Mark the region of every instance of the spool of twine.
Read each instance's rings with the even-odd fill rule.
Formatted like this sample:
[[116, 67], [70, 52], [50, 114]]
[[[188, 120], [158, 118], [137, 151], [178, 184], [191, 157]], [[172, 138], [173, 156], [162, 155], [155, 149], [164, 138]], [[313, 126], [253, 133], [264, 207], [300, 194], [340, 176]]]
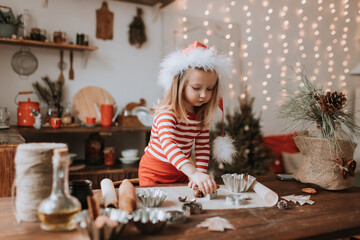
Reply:
[[38, 221], [37, 212], [38, 207], [42, 200], [46, 198], [50, 195], [52, 186], [52, 163], [53, 149], [67, 147], [67, 144], [57, 143], [30, 143], [26, 144], [20, 144], [17, 149], [15, 157], [15, 162], [16, 174], [13, 188], [16, 187], [16, 197], [14, 213], [18, 222], [24, 221], [29, 222], [34, 222]]

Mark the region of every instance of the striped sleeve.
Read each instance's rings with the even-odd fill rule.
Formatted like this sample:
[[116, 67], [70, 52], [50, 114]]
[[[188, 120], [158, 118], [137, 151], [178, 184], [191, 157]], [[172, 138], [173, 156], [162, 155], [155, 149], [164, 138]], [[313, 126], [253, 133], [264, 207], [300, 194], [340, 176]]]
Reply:
[[210, 155], [209, 135], [209, 129], [203, 129], [200, 133], [195, 140], [195, 149], [196, 163], [196, 169], [204, 173], [207, 173]]
[[177, 132], [176, 127], [176, 121], [175, 116], [167, 112], [159, 114], [155, 120], [157, 127], [159, 138], [161, 144], [161, 148], [169, 161], [169, 162], [179, 170], [181, 166], [189, 162], [190, 162], [175, 141], [175, 137]]

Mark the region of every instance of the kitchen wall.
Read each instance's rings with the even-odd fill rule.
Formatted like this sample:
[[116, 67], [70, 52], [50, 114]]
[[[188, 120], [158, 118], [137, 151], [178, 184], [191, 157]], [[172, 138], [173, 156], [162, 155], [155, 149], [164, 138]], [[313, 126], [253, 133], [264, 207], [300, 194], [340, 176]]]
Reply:
[[[276, 106], [284, 101], [286, 93], [282, 89], [287, 85], [299, 85], [291, 68], [296, 67], [297, 62], [304, 64], [311, 75], [316, 77], [319, 85], [325, 88], [348, 91], [349, 97], [353, 96], [354, 88], [358, 86], [359, 77], [349, 76], [349, 71], [360, 62], [360, 7], [357, 0], [341, 1], [296, 1], [292, 0], [236, 1], [225, 0], [221, 1], [196, 0], [190, 1], [178, 0], [163, 9], [157, 19], [156, 12], [152, 7], [143, 6], [148, 41], [140, 50], [128, 44], [128, 26], [136, 12], [136, 4], [108, 0], [109, 9], [114, 13], [114, 40], [105, 40], [95, 39], [96, 20], [95, 11], [101, 7], [101, 0], [49, 0], [46, 8], [42, 7], [44, 0], [2, 0], [1, 5], [10, 6], [17, 15], [28, 8], [33, 18], [32, 25], [47, 30], [49, 35], [58, 30], [65, 31], [70, 41], [75, 41], [76, 33], [83, 32], [89, 35], [91, 45], [98, 46], [98, 50], [89, 53], [88, 60], [84, 67], [86, 56], [79, 52], [75, 52], [75, 81], [68, 81], [68, 68], [65, 72], [66, 81], [65, 88], [65, 102], [70, 102], [77, 91], [89, 85], [100, 86], [108, 91], [120, 107], [124, 107], [126, 103], [145, 98], [150, 106], [162, 95], [161, 89], [155, 84], [159, 65], [163, 55], [176, 45], [187, 44], [186, 40], [174, 43], [174, 39], [181, 39], [184, 35], [192, 33], [182, 32], [184, 26], [190, 27], [192, 22], [183, 22], [183, 17], [202, 19], [211, 22], [233, 23], [239, 26], [239, 32], [236, 41], [237, 54], [231, 56], [237, 63], [234, 67], [234, 88], [229, 90], [229, 106], [235, 106], [236, 99], [240, 94], [240, 86], [250, 85], [250, 94], [255, 97], [254, 111], [262, 116], [263, 131], [266, 135], [283, 133], [283, 126], [277, 119]], [[17, 92], [32, 89], [31, 83], [38, 81], [47, 74], [53, 80], [58, 78], [60, 72], [57, 66], [59, 59], [59, 52], [53, 49], [31, 48], [40, 63], [37, 71], [26, 79], [22, 79], [12, 70], [10, 62], [13, 54], [19, 50], [20, 46], [0, 45], [0, 105], [8, 107], [12, 114], [12, 124], [16, 124], [16, 107], [14, 100]], [[65, 51], [65, 59], [68, 64], [69, 54]], [[211, 46], [211, 36], [203, 36], [208, 39]], [[209, 14], [204, 14], [207, 9]], [[30, 97], [37, 100], [35, 96]]]

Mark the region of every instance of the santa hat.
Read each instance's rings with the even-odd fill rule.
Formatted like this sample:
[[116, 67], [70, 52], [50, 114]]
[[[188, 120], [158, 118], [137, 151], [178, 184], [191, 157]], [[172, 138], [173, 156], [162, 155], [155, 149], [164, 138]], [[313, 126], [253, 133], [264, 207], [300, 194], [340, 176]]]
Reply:
[[[231, 63], [225, 55], [219, 54], [215, 48], [210, 48], [196, 41], [183, 50], [178, 50], [165, 57], [160, 65], [160, 69], [158, 78], [158, 82], [164, 89], [166, 92], [171, 87], [174, 77], [181, 74], [189, 68], [200, 68], [206, 71], [215, 71], [218, 76], [218, 88], [220, 96], [224, 95], [224, 91], [230, 81], [231, 71]], [[219, 106], [222, 111], [223, 125], [222, 136], [217, 137], [214, 141], [212, 148], [213, 157], [220, 163], [222, 162], [231, 164], [233, 159], [236, 154], [236, 150], [233, 144], [232, 138], [224, 134], [224, 121], [223, 102], [221, 97], [219, 102]]]
[[231, 72], [231, 62], [227, 59], [225, 55], [219, 54], [215, 48], [210, 48], [196, 41], [190, 45], [186, 48], [182, 50], [178, 50], [166, 56], [160, 65], [160, 70], [158, 78], [158, 82], [164, 89], [166, 91], [170, 88], [174, 77], [180, 74], [185, 71], [189, 68], [200, 68], [206, 71], [215, 71], [218, 75], [220, 95], [224, 95], [224, 90], [228, 84], [230, 80]]

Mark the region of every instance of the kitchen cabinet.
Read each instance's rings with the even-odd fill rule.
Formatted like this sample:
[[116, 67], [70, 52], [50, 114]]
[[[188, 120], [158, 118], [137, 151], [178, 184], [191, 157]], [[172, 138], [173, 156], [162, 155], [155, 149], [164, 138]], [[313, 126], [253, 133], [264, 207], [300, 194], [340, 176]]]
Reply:
[[[139, 137], [145, 136], [145, 144], [147, 144], [150, 138], [151, 127], [130, 127], [114, 126], [106, 128], [100, 126], [94, 127], [74, 126], [76, 127], [62, 127], [58, 129], [54, 129], [50, 127], [44, 127], [38, 130], [31, 127], [13, 127], [19, 134], [25, 138], [25, 140], [32, 139], [39, 136], [40, 141], [54, 141], [55, 136], [60, 136], [69, 141], [74, 141], [75, 136], [80, 138], [79, 134], [86, 138], [90, 134], [95, 133], [99, 133], [105, 137], [114, 133], [125, 133], [130, 134], [137, 133], [141, 133]], [[102, 179], [107, 178], [111, 179], [113, 181], [117, 181], [125, 179], [138, 178], [138, 163], [129, 165], [124, 165], [117, 161], [117, 162], [114, 166], [98, 165], [87, 165], [83, 168], [75, 171], [70, 171], [69, 176], [69, 180], [82, 179], [92, 180], [94, 189], [100, 188], [100, 183]], [[84, 162], [81, 158], [76, 160], [74, 167], [83, 164]], [[117, 144], [117, 139], [125, 135], [121, 135], [119, 136], [114, 136], [115, 144]], [[80, 140], [80, 145], [84, 141]], [[39, 139], [35, 139], [37, 143]], [[128, 139], [124, 140], [128, 142]], [[139, 145], [138, 141], [136, 145]], [[141, 146], [142, 149], [145, 146]], [[141, 156], [140, 152], [139, 158]], [[74, 147], [73, 145], [69, 146]]]

